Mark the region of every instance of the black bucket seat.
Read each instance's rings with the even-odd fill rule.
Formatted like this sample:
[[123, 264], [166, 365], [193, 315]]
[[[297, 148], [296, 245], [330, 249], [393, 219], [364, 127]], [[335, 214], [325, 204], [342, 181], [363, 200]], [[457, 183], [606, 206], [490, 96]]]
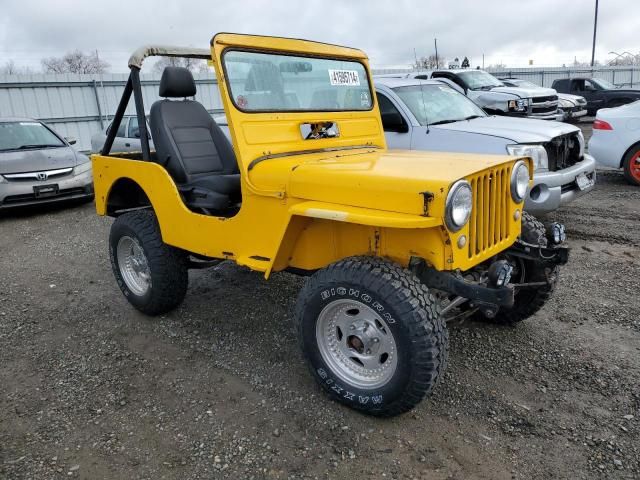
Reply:
[[[191, 71], [182, 67], [165, 67], [160, 81], [159, 94], [164, 100], [156, 101], [152, 106], [150, 112], [150, 127], [156, 151], [156, 161], [165, 167], [176, 183], [188, 207], [192, 209], [201, 209], [208, 213], [216, 213], [211, 211], [223, 211], [235, 206], [241, 201], [240, 178], [237, 161], [231, 143], [206, 109], [198, 101], [186, 99], [196, 95], [196, 86]], [[184, 100], [169, 100], [169, 98], [181, 98]]]

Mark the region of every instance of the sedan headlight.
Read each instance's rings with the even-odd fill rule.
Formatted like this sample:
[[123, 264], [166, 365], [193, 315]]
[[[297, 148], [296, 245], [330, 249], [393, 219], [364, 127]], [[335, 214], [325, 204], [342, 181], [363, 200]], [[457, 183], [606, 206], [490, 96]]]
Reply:
[[509, 111], [523, 112], [527, 111], [529, 106], [530, 101], [527, 97], [527, 99], [523, 99], [511, 100], [508, 103], [508, 107]]
[[537, 170], [548, 170], [548, 157], [546, 149], [541, 145], [514, 144], [516, 145], [508, 145], [506, 148], [509, 155], [518, 156], [525, 156], [530, 157], [533, 161], [534, 172]]
[[530, 175], [529, 174], [529, 169], [525, 161], [521, 160], [514, 165], [511, 177], [511, 192], [513, 200], [517, 203], [521, 203], [524, 199], [526, 195], [529, 184]]
[[75, 175], [79, 175], [91, 170], [92, 168], [92, 162], [89, 157], [88, 157], [84, 155], [78, 154], [78, 161], [80, 162], [74, 169], [74, 173]]
[[447, 196], [445, 210], [445, 216], [446, 224], [450, 231], [455, 232], [461, 229], [468, 222], [472, 209], [472, 192], [470, 184], [465, 180], [458, 180], [451, 188]]

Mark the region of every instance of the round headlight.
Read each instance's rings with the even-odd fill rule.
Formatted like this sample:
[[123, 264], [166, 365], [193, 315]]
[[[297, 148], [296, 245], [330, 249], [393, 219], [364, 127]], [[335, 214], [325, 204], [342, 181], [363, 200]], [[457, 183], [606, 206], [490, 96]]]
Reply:
[[524, 199], [529, 185], [529, 169], [526, 163], [521, 160], [516, 163], [513, 169], [511, 179], [511, 192], [513, 200], [517, 203], [521, 203]]
[[471, 187], [466, 180], [460, 180], [453, 185], [449, 191], [446, 201], [446, 212], [445, 217], [447, 226], [449, 230], [455, 232], [461, 229], [468, 222], [472, 208], [472, 192]]

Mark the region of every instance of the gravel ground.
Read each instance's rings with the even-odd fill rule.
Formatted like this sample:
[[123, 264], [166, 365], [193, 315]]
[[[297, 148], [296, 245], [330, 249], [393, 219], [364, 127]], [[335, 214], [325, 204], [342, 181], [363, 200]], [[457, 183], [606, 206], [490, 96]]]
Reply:
[[459, 479], [640, 478], [640, 302], [636, 285], [640, 274], [640, 190], [626, 185], [620, 172], [601, 172], [596, 190], [553, 216], [567, 223], [572, 254], [554, 298], [539, 314], [513, 329], [468, 322], [451, 325], [450, 368], [434, 395], [409, 414], [386, 420], [365, 417], [327, 399], [308, 374], [297, 345], [292, 307], [303, 280], [287, 273], [277, 274], [270, 280], [229, 263], [190, 274], [190, 290], [181, 308], [155, 320], [137, 313], [120, 294], [110, 270], [106, 243], [111, 219], [96, 216], [90, 204], [15, 213], [0, 219], [3, 249], [0, 268], [0, 479], [91, 479], [320, 478]]

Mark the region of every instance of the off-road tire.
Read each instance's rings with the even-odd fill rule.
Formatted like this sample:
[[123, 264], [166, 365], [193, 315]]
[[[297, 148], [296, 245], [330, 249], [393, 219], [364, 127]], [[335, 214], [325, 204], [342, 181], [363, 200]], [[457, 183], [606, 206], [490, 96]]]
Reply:
[[640, 143], [631, 148], [625, 155], [622, 162], [623, 170], [625, 178], [630, 185], [640, 186], [640, 178], [638, 175], [634, 175], [632, 171], [632, 163], [638, 160], [638, 155], [640, 155]]
[[[112, 268], [119, 287], [126, 298], [135, 308], [144, 313], [152, 316], [166, 313], [178, 306], [183, 300], [186, 294], [188, 283], [187, 255], [182, 251], [165, 244], [162, 239], [158, 223], [154, 213], [149, 210], [139, 210], [126, 213], [118, 217], [111, 226], [109, 242], [109, 251]], [[144, 295], [136, 295], [127, 285], [118, 266], [117, 249], [118, 242], [124, 236], [128, 236], [137, 240], [143, 251], [147, 261], [151, 278], [150, 286]]]
[[[558, 279], [558, 266], [548, 267], [539, 262], [525, 259], [522, 263], [525, 270], [524, 282], [549, 282], [543, 286], [518, 290], [515, 293], [515, 302], [513, 308], [501, 308], [493, 319], [481, 314], [481, 319], [488, 322], [503, 325], [514, 325], [530, 317], [540, 310], [549, 299], [555, 289]], [[522, 240], [530, 244], [544, 246], [548, 245], [545, 226], [532, 215], [523, 211], [521, 236]]]
[[[426, 396], [430, 394], [445, 372], [448, 354], [448, 331], [440, 313], [439, 303], [414, 274], [394, 263], [376, 257], [351, 257], [337, 262], [315, 273], [306, 283], [299, 295], [296, 307], [300, 344], [313, 377], [332, 398], [350, 407], [375, 416], [394, 416], [412, 409]], [[322, 356], [317, 338], [316, 325], [324, 308], [338, 300], [356, 301], [373, 308], [386, 318], [397, 348], [397, 365], [387, 383], [373, 389], [363, 388], [350, 384], [337, 374]]]

